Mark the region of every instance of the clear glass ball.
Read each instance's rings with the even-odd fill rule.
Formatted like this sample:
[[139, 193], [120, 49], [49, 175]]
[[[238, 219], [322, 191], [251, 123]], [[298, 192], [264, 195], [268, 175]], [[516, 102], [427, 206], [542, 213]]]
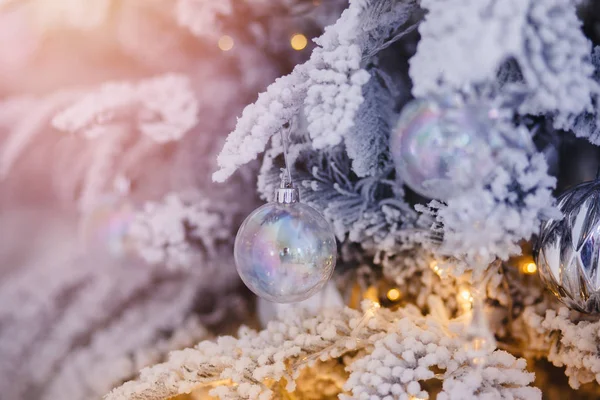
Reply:
[[238, 273], [245, 284], [257, 295], [269, 301], [280, 303], [297, 302], [308, 298], [320, 290], [332, 275], [336, 262], [337, 248], [334, 234], [330, 225], [317, 210], [305, 204], [296, 202], [291, 204], [269, 203], [262, 206], [250, 214], [242, 224], [236, 236], [234, 254]]
[[475, 181], [483, 179], [490, 174], [494, 167], [494, 153], [498, 145], [492, 135], [490, 111], [482, 106], [461, 104], [450, 97], [446, 98], [422, 99], [414, 100], [404, 107], [397, 125], [390, 137], [390, 147], [398, 175], [412, 189], [424, 197], [444, 200], [472, 186]]

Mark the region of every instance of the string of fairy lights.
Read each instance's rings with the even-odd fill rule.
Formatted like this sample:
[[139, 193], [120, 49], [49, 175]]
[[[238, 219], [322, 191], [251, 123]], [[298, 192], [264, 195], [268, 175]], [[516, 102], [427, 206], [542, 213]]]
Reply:
[[[516, 267], [523, 275], [534, 275], [538, 269], [536, 263], [532, 260], [530, 256], [520, 256], [510, 262], [510, 264]], [[461, 309], [465, 312], [470, 310], [474, 301], [472, 290], [470, 287], [465, 286], [458, 289], [457, 300]], [[399, 288], [394, 287], [387, 290], [385, 297], [392, 303], [402, 300], [403, 295]], [[443, 278], [444, 277], [445, 269], [440, 267], [436, 261], [432, 261], [430, 267], [437, 275]]]
[[[295, 33], [290, 36], [289, 41], [290, 47], [294, 50], [299, 51], [303, 50], [307, 47], [308, 43], [308, 38], [304, 34], [300, 33]], [[227, 52], [233, 49], [235, 45], [235, 41], [233, 37], [228, 35], [223, 35], [218, 39], [217, 44], [218, 48], [222, 51]]]

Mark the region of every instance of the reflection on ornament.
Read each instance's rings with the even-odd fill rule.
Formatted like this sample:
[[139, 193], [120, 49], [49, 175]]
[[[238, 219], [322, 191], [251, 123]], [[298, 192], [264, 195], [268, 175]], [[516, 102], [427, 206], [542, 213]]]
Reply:
[[572, 308], [583, 312], [600, 313], [600, 273], [599, 269], [600, 239], [600, 181], [582, 183], [558, 197], [558, 207], [565, 217], [561, 219], [550, 219], [542, 225], [535, 253], [535, 260], [542, 279], [550, 290], [565, 304]]
[[95, 206], [83, 216], [80, 227], [80, 236], [86, 249], [102, 247], [107, 249], [111, 256], [120, 257], [126, 254], [130, 249], [130, 245], [128, 237], [128, 232], [134, 219], [134, 207], [120, 196], [113, 195], [101, 198]]
[[489, 175], [495, 166], [493, 149], [500, 147], [500, 143], [494, 143], [499, 139], [492, 135], [492, 115], [487, 108], [477, 105], [466, 105], [453, 98], [414, 100], [404, 107], [398, 123], [390, 138], [390, 147], [398, 175], [414, 191], [426, 197], [444, 200], [472, 186]]
[[310, 297], [321, 289], [332, 275], [336, 263], [337, 251], [336, 241], [332, 228], [319, 212], [307, 205], [297, 201], [298, 196], [295, 188], [281, 188], [279, 202], [266, 204], [251, 213], [242, 224], [236, 236], [234, 254], [238, 272], [243, 281], [255, 294], [270, 301], [284, 303], [301, 301]]

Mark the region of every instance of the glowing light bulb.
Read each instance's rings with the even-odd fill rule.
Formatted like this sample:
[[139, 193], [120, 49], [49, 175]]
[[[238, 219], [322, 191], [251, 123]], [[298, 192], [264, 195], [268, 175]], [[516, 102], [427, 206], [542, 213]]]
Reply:
[[471, 310], [473, 303], [474, 299], [470, 290], [468, 289], [461, 289], [457, 297], [458, 302], [461, 309], [465, 312]]
[[442, 276], [444, 271], [441, 269], [436, 261], [432, 261], [430, 264], [430, 268], [439, 276], [441, 277]]
[[401, 292], [397, 289], [395, 288], [391, 288], [387, 293], [387, 298], [391, 301], [397, 301], [401, 296]]
[[234, 39], [230, 36], [226, 35], [219, 37], [218, 43], [218, 47], [223, 51], [227, 51], [231, 50], [234, 46]]
[[291, 47], [295, 50], [299, 51], [305, 49], [308, 43], [308, 40], [305, 35], [298, 33], [292, 36], [290, 40]]
[[528, 262], [522, 266], [522, 272], [526, 274], [533, 274], [537, 271], [537, 267], [535, 263], [533, 262]]
[[460, 297], [465, 301], [469, 301], [469, 302], [473, 300], [473, 299], [469, 290], [467, 289], [463, 289], [460, 293]]

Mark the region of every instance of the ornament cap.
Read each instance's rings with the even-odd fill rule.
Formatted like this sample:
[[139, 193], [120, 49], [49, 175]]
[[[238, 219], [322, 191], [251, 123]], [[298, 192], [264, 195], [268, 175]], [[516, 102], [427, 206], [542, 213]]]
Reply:
[[275, 192], [275, 202], [281, 204], [291, 204], [299, 202], [299, 191], [290, 184], [281, 185], [283, 186], [279, 188]]

